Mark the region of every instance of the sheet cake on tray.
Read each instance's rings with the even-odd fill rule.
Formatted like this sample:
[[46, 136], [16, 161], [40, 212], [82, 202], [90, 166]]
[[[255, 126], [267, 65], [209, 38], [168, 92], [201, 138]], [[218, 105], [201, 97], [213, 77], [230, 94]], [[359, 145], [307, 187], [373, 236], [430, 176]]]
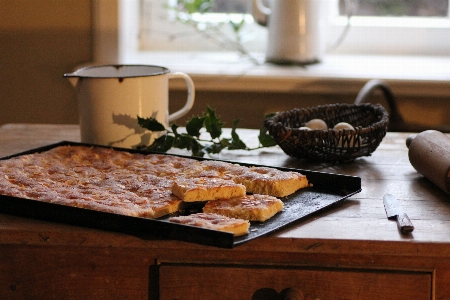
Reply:
[[[140, 235], [152, 234], [204, 244], [226, 247], [231, 247], [280, 228], [312, 212], [303, 209], [301, 213], [292, 211], [293, 203], [302, 202], [305, 208], [310, 193], [320, 193], [323, 205], [315, 206], [314, 212], [360, 191], [360, 179], [355, 177], [291, 169], [257, 166], [159, 153], [152, 153], [67, 142], [55, 144], [0, 159], [0, 211], [15, 214], [98, 228], [122, 231]], [[194, 179], [201, 175], [203, 179], [223, 181], [243, 186], [247, 189], [255, 189], [240, 179], [255, 175], [255, 170], [264, 170], [259, 180], [266, 187], [271, 177], [278, 178], [289, 174], [302, 177], [301, 186], [287, 196], [278, 197], [289, 206], [269, 219], [257, 222], [252, 221], [247, 234], [237, 237], [231, 236], [221, 241], [206, 238], [206, 236], [214, 236], [215, 230], [192, 228], [170, 222], [170, 218], [188, 213], [186, 202], [174, 194], [172, 188], [176, 180], [182, 178]], [[94, 220], [81, 221], [86, 211], [93, 215], [98, 214], [109, 220], [100, 224]], [[70, 219], [60, 219], [56, 214], [48, 213], [53, 210], [64, 210], [68, 207], [73, 215]], [[21, 211], [12, 205], [14, 200], [22, 206], [31, 205], [38, 208], [33, 213]], [[125, 222], [124, 226], [111, 225], [112, 219], [119, 219]], [[197, 232], [199, 236], [182, 234], [183, 230]], [[332, 177], [334, 184], [326, 184], [328, 177]], [[312, 187], [308, 187], [308, 180], [312, 183]], [[217, 197], [217, 200], [223, 201], [222, 197]], [[178, 232], [174, 232], [173, 228], [177, 228]], [[326, 189], [321, 183], [325, 182]]]

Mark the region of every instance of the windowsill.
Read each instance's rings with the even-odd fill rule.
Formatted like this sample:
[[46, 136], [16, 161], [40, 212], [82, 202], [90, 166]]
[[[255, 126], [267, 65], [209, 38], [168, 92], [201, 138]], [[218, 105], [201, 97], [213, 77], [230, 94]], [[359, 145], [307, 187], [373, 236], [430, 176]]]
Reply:
[[[257, 65], [232, 53], [200, 53], [160, 52], [142, 53], [129, 59], [125, 58], [120, 63], [140, 63], [162, 65], [167, 67], [174, 72], [178, 71], [188, 73], [194, 81], [197, 90], [212, 91], [270, 92], [287, 93], [297, 92], [308, 93], [326, 93], [341, 94], [358, 92], [363, 84], [370, 79], [382, 79], [388, 82], [396, 94], [407, 95], [450, 96], [450, 57], [396, 56], [348, 55], [327, 55], [321, 63], [307, 66], [283, 66], [265, 63]], [[171, 84], [172, 89], [185, 89], [183, 81], [177, 81]]]

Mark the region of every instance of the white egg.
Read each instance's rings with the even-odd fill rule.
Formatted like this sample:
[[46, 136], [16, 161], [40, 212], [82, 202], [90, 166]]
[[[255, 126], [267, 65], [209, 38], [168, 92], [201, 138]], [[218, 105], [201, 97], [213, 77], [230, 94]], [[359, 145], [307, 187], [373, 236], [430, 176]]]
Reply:
[[[361, 140], [359, 136], [356, 140], [354, 135], [349, 138], [351, 139], [347, 139], [345, 145], [344, 145], [343, 141], [344, 137], [341, 138], [338, 143], [338, 147], [342, 147], [344, 146], [349, 147], [353, 147], [358, 141], [362, 141]], [[353, 126], [348, 123], [344, 122], [339, 122], [341, 123], [336, 124], [333, 129], [336, 130], [342, 130], [344, 129], [355, 130]]]
[[344, 122], [339, 122], [341, 123], [336, 124], [333, 129], [336, 130], [349, 129], [354, 130], [354, 127], [348, 123]]
[[321, 119], [313, 119], [309, 121], [304, 125], [307, 127], [313, 130], [327, 130], [328, 128], [327, 124]]

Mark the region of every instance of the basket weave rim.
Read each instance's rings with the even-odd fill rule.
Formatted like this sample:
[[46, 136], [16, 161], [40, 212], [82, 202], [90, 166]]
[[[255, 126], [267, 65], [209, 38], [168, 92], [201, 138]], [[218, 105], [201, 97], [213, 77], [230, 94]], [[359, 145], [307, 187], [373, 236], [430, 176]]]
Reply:
[[[284, 125], [280, 120], [284, 114], [294, 112], [305, 112], [313, 110], [319, 110], [332, 108], [337, 109], [342, 108], [363, 107], [367, 107], [372, 108], [375, 114], [381, 116], [380, 120], [369, 125], [365, 127], [358, 126], [354, 129], [362, 133], [372, 130], [373, 127], [384, 127], [389, 121], [389, 115], [382, 105], [378, 104], [363, 103], [361, 104], [352, 104], [338, 103], [334, 104], [320, 105], [313, 107], [299, 108], [295, 108], [291, 110], [284, 111], [278, 112], [273, 116], [265, 120], [265, 126], [272, 126], [276, 124], [282, 125], [284, 128], [292, 130], [302, 130], [295, 127], [289, 127]], [[337, 131], [332, 128], [327, 129], [322, 131]]]

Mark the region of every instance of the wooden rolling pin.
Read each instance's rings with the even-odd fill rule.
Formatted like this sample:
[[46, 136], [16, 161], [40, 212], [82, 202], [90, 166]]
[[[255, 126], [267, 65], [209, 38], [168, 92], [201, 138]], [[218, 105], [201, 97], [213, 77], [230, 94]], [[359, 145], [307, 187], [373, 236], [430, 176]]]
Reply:
[[416, 170], [446, 193], [450, 195], [450, 137], [439, 131], [433, 130], [428, 130], [420, 133], [407, 139], [406, 143], [409, 149], [408, 155], [411, 164]]

